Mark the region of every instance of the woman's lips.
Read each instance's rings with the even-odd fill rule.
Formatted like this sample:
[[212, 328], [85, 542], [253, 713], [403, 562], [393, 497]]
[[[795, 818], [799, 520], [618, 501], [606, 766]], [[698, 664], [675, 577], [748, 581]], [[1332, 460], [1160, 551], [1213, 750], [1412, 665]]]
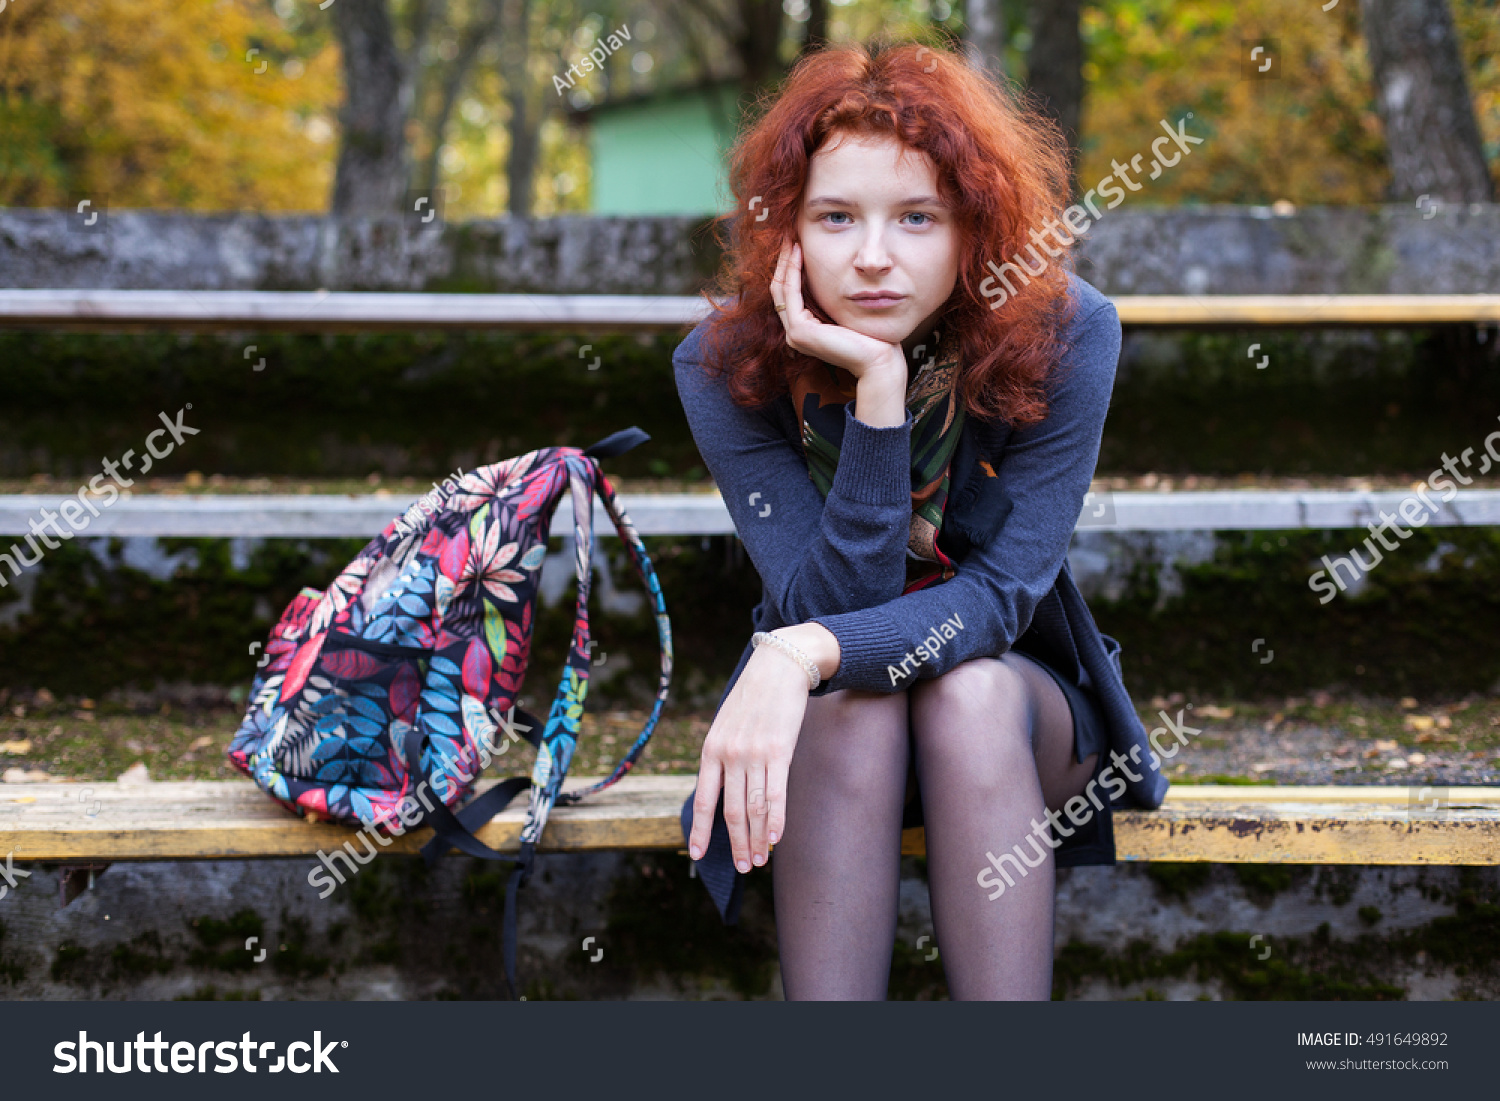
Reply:
[[904, 301], [905, 296], [899, 295], [884, 296], [876, 297], [855, 297], [851, 299], [855, 304], [868, 309], [887, 309]]

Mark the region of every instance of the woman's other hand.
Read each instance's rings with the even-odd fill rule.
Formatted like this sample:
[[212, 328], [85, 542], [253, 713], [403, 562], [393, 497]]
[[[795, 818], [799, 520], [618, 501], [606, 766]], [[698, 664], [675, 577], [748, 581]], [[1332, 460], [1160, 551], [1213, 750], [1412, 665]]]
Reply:
[[[766, 863], [772, 845], [784, 834], [788, 772], [810, 694], [808, 677], [800, 663], [774, 645], [757, 646], [715, 718], [703, 746], [693, 812], [693, 825], [689, 842], [690, 856], [697, 861], [707, 850], [721, 790], [734, 863], [741, 873]], [[836, 673], [840, 657], [837, 637], [820, 624], [810, 623], [776, 630], [815, 661], [824, 680]]]
[[904, 350], [900, 344], [889, 343], [842, 326], [823, 322], [805, 306], [802, 294], [802, 274], [803, 258], [800, 244], [788, 238], [784, 243], [771, 285], [772, 299], [776, 306], [786, 306], [777, 312], [784, 327], [788, 344], [792, 349], [846, 370], [860, 380], [871, 374], [884, 373], [899, 381], [904, 390], [907, 369]]

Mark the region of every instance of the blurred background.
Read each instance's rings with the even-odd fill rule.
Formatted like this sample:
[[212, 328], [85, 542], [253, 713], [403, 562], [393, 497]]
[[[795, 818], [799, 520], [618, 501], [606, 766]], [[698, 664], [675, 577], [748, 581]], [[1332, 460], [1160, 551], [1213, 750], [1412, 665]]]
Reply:
[[[1495, 179], [1500, 178], [1500, 7], [1492, 0], [1309, 0], [906, 3], [706, 0], [587, 4], [525, 0], [187, 0], [9, 0], [0, 10], [0, 280], [6, 288], [202, 289], [697, 294], [720, 261], [708, 221], [728, 208], [723, 159], [746, 115], [819, 43], [901, 38], [952, 46], [1058, 122], [1073, 142], [1079, 193], [1146, 150], [1167, 124], [1202, 142], [1105, 213], [1075, 256], [1080, 273], [1110, 294], [1486, 291], [1498, 285]], [[507, 330], [314, 333], [73, 332], [37, 325], [0, 330], [0, 491], [68, 492], [138, 440], [160, 411], [191, 405], [198, 432], [137, 486], [146, 493], [351, 492], [391, 496], [393, 513], [447, 472], [640, 424], [653, 441], [608, 464], [627, 492], [711, 488], [674, 394], [669, 357], [683, 331], [624, 334]], [[1359, 592], [1309, 616], [1308, 566], [1349, 542], [1349, 532], [1088, 532], [1076, 535], [1072, 561], [1102, 626], [1124, 642], [1126, 678], [1144, 698], [1199, 690], [1241, 696], [1386, 685], [1398, 693], [1487, 691], [1500, 677], [1491, 528], [1425, 529]], [[1475, 325], [1438, 328], [1128, 331], [1095, 488], [1380, 487], [1420, 481], [1446, 451], [1481, 441], [1500, 404], [1495, 340]], [[320, 584], [359, 541], [142, 539], [72, 541], [0, 592], [0, 694], [84, 697], [244, 692], [245, 654], [300, 584]], [[760, 584], [734, 536], [654, 540], [683, 657], [673, 702], [710, 710], [738, 649]], [[592, 685], [599, 701], [638, 705], [650, 697], [652, 629], [623, 571], [603, 593], [602, 644], [618, 655]], [[1276, 665], [1247, 660], [1242, 641], [1288, 634]], [[542, 619], [541, 638], [561, 650], [567, 605]], [[547, 593], [563, 598], [565, 556], [556, 551]], [[599, 551], [601, 568], [623, 566], [612, 540]]]

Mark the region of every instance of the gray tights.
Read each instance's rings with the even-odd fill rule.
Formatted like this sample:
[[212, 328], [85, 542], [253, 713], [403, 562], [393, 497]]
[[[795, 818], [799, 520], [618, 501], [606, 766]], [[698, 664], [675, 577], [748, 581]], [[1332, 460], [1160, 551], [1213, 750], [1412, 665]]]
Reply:
[[[886, 996], [897, 922], [901, 822], [909, 753], [913, 751], [923, 805], [934, 932], [953, 999], [1048, 999], [1051, 987], [1055, 871], [1052, 850], [1044, 844], [1026, 845], [1032, 821], [1085, 789], [1096, 760], [1073, 761], [1073, 725], [1067, 699], [1047, 671], [1026, 656], [1012, 650], [1001, 657], [972, 660], [906, 691], [888, 694], [847, 690], [810, 698], [790, 769], [785, 833], [771, 859], [783, 987], [788, 1000], [883, 1000]], [[1026, 853], [1044, 849], [1042, 862], [992, 902], [976, 879], [990, 851], [1003, 852], [1018, 842]]]

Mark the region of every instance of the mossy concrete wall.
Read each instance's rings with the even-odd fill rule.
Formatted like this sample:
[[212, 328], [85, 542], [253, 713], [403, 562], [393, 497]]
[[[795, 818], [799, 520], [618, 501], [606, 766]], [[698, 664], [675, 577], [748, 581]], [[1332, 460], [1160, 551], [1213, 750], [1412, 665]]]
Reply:
[[[86, 232], [69, 210], [0, 209], [0, 272], [8, 287], [61, 288], [427, 291], [433, 292], [694, 294], [718, 264], [718, 251], [704, 220], [678, 217], [609, 217], [505, 218], [423, 225], [411, 220], [241, 213], [212, 214], [127, 210], [107, 212], [107, 232]], [[1478, 293], [1500, 286], [1500, 206], [1489, 204], [1306, 208], [1281, 216], [1268, 207], [1215, 206], [1178, 208], [1126, 207], [1104, 213], [1080, 248], [1079, 272], [1110, 294], [1320, 293]]]
[[[0, 901], [0, 999], [481, 999], [503, 997], [500, 932], [505, 890], [503, 869], [453, 855], [429, 873], [418, 858], [380, 858], [322, 901], [307, 881], [312, 859], [119, 863], [88, 876], [47, 865], [22, 866], [33, 873]], [[1123, 865], [1067, 870], [1059, 874], [1054, 997], [1091, 999], [1492, 999], [1500, 996], [1500, 869], [1170, 865]], [[520, 899], [520, 975], [528, 999], [777, 998], [781, 995], [768, 871], [753, 874], [740, 926], [724, 928], [682, 855], [545, 855]], [[943, 998], [941, 946], [934, 941], [922, 860], [907, 858], [902, 868], [900, 921], [891, 977], [892, 998]]]

